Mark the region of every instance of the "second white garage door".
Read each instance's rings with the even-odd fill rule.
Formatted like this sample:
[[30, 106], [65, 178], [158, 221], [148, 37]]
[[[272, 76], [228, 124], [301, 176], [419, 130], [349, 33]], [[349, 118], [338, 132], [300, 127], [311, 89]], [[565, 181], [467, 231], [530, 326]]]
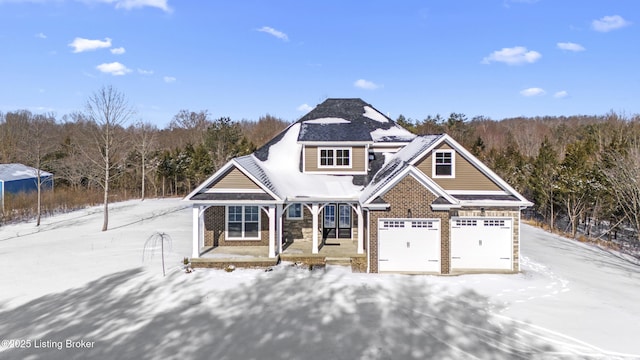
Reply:
[[378, 263], [380, 272], [406, 272], [410, 273], [429, 272], [441, 273], [440, 252], [440, 219], [380, 219], [378, 226]]
[[512, 245], [513, 233], [512, 218], [456, 218], [451, 220], [451, 269], [484, 269], [507, 270], [512, 269], [513, 246]]

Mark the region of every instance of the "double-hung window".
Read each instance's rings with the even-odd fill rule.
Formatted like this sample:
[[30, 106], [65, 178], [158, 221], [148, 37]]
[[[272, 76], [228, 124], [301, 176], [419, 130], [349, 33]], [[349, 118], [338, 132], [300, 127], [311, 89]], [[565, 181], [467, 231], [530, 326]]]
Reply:
[[260, 240], [260, 211], [258, 206], [227, 206], [227, 239], [234, 240]]
[[320, 148], [318, 155], [318, 168], [334, 168], [351, 167], [351, 148]]
[[455, 177], [455, 163], [454, 150], [438, 150], [434, 152], [433, 159], [433, 174], [432, 174], [434, 178], [441, 177], [447, 177], [451, 178]]

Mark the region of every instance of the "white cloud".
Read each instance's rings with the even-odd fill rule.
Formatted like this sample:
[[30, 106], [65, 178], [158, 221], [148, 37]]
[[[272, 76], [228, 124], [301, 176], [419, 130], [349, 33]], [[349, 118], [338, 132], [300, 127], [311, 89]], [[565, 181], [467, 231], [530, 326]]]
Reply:
[[303, 112], [308, 112], [314, 109], [315, 108], [311, 106], [305, 103], [297, 107], [297, 110]]
[[[150, 7], [157, 8], [162, 10], [170, 14], [173, 10], [172, 8], [168, 6], [168, 0], [76, 0], [74, 1], [89, 4], [102, 3], [109, 4], [113, 4], [116, 9], [124, 9], [129, 10], [137, 8]], [[61, 2], [65, 0], [51, 1], [53, 0], [0, 0], [0, 3], [5, 2], [21, 2], [38, 3], [57, 2]]]
[[174, 77], [168, 76], [164, 76], [163, 79], [165, 83], [172, 83], [176, 81], [177, 79]]
[[592, 21], [592, 27], [595, 31], [602, 32], [606, 32], [628, 26], [632, 23], [617, 15], [611, 16], [605, 16], [600, 19]]
[[100, 71], [104, 73], [108, 73], [115, 76], [121, 76], [131, 72], [132, 70], [129, 69], [124, 65], [118, 62], [114, 62], [110, 63], [104, 63], [97, 66], [96, 68]]
[[40, 32], [41, 33], [36, 34], [35, 37], [42, 39], [46, 39], [47, 37], [44, 33]]
[[492, 62], [501, 62], [505, 63], [509, 65], [515, 65], [527, 63], [533, 63], [540, 59], [542, 56], [539, 52], [531, 50], [532, 51], [528, 51], [526, 47], [517, 46], [510, 48], [504, 48], [500, 50], [495, 51], [488, 56], [483, 59], [482, 62], [484, 64], [489, 64]]
[[129, 10], [138, 8], [151, 7], [160, 9], [168, 13], [174, 11], [168, 5], [168, 0], [83, 0], [86, 2], [99, 2], [111, 4], [114, 4], [116, 9], [124, 9]]
[[288, 35], [271, 27], [265, 26], [263, 27], [257, 30], [257, 31], [262, 32], [264, 32], [282, 40], [287, 41], [289, 41]]
[[137, 70], [139, 74], [144, 75], [152, 75], [154, 72], [151, 70], [146, 70], [138, 68]]
[[383, 87], [383, 85], [379, 85], [371, 81], [370, 81], [363, 79], [358, 79], [353, 84], [355, 87], [367, 90], [374, 90]]
[[112, 53], [117, 55], [124, 54], [126, 51], [124, 47], [120, 47], [118, 48], [114, 48], [109, 51]]
[[526, 97], [541, 96], [547, 93], [543, 90], [543, 89], [535, 87], [531, 87], [533, 88], [528, 88], [521, 91], [520, 90], [520, 94]]
[[559, 49], [570, 51], [578, 52], [586, 50], [582, 45], [574, 43], [568, 42], [561, 42], [556, 44]]
[[561, 91], [559, 91], [554, 94], [554, 98], [564, 98], [568, 96], [569, 95], [567, 91], [563, 90]]
[[106, 37], [104, 41], [100, 40], [94, 40], [77, 37], [67, 46], [74, 47], [73, 53], [77, 53], [96, 50], [102, 48], [107, 48], [111, 47], [111, 39]]

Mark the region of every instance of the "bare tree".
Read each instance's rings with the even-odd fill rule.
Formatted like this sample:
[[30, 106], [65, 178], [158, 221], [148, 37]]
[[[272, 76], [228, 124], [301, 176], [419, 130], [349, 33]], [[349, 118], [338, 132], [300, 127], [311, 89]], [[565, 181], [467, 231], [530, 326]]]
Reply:
[[122, 160], [122, 150], [125, 144], [123, 140], [124, 132], [122, 127], [133, 116], [134, 112], [127, 101], [125, 95], [111, 86], [107, 86], [92, 94], [89, 98], [86, 105], [86, 117], [92, 126], [89, 127], [90, 132], [88, 140], [92, 142], [93, 148], [83, 150], [93, 164], [97, 167], [102, 169], [102, 176], [97, 179], [104, 190], [104, 213], [102, 231], [106, 231], [108, 227], [108, 211], [110, 183], [112, 170], [116, 168]]
[[146, 178], [146, 173], [149, 154], [154, 150], [156, 143], [156, 137], [158, 130], [156, 126], [150, 123], [145, 123], [140, 120], [133, 129], [136, 145], [136, 151], [141, 155], [141, 199], [143, 202], [145, 198]]
[[618, 152], [613, 152], [608, 154], [609, 166], [604, 169], [610, 190], [614, 195], [618, 206], [622, 211], [635, 230], [639, 241], [640, 239], [640, 148], [635, 147], [630, 149], [626, 156]]
[[37, 194], [36, 226], [39, 226], [41, 221], [42, 195], [43, 185], [50, 186], [53, 184], [45, 184], [42, 175], [42, 169], [50, 159], [46, 156], [54, 151], [57, 145], [54, 140], [56, 127], [55, 124], [55, 118], [52, 114], [34, 115], [29, 112], [24, 112], [26, 119], [26, 126], [21, 137], [17, 139], [19, 150], [23, 155], [22, 157], [27, 164], [35, 168], [35, 178]]

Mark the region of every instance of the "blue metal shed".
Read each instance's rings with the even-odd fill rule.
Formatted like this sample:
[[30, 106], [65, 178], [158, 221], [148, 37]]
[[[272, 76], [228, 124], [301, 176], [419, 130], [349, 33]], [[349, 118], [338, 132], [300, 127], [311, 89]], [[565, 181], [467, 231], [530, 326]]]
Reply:
[[[22, 192], [26, 192], [37, 191], [37, 169], [21, 164], [13, 163], [15, 164], [0, 164], [0, 201], [4, 199], [5, 194], [16, 194]], [[53, 174], [45, 171], [40, 170], [40, 176], [43, 190], [48, 190], [53, 188]]]

